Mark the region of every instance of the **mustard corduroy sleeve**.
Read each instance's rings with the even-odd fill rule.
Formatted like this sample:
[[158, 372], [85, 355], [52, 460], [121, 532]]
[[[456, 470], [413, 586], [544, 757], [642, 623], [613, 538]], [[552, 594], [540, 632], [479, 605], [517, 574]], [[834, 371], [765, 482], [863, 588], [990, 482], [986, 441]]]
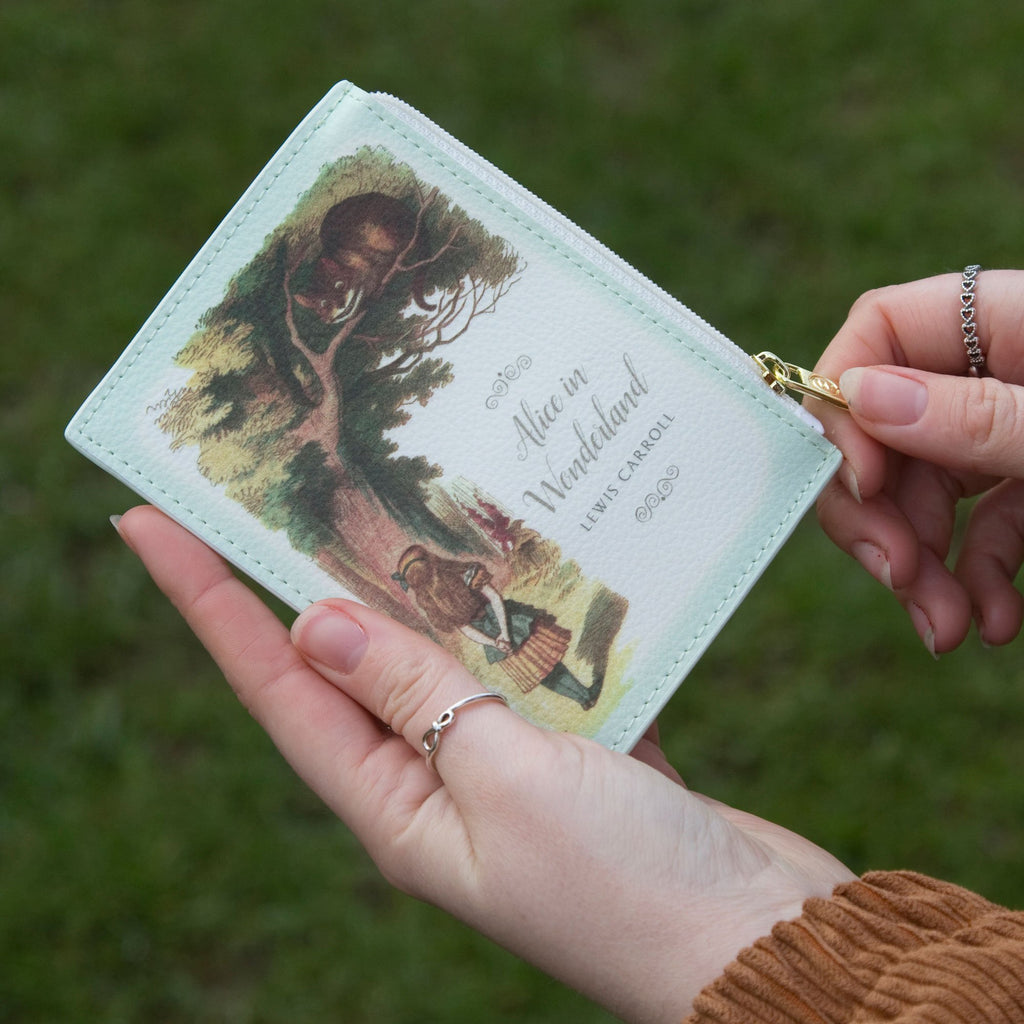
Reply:
[[798, 920], [778, 924], [769, 935], [747, 949], [698, 997], [686, 1024], [868, 1024], [960, 1024], [964, 1022], [1024, 1022], [1024, 913], [1008, 911], [960, 887], [907, 872], [874, 872], [837, 888], [830, 899], [808, 899]]

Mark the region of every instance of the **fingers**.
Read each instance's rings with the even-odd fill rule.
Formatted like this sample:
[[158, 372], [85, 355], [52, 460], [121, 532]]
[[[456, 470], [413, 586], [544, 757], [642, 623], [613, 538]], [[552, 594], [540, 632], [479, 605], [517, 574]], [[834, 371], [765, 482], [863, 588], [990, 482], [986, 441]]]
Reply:
[[[895, 595], [907, 611], [915, 630], [928, 651], [933, 655], [953, 649], [966, 637], [971, 623], [971, 602], [961, 582], [947, 569], [938, 553], [920, 538], [907, 514], [892, 497], [883, 493], [859, 505], [838, 481], [833, 481], [819, 499], [818, 512], [823, 529], [838, 546], [853, 556], [866, 570]], [[949, 538], [939, 515], [934, 522], [922, 522], [927, 518], [921, 515], [922, 529], [934, 531], [933, 543], [943, 552]]]
[[[913, 367], [935, 373], [963, 375], [968, 367], [961, 326], [960, 308], [961, 274], [942, 275], [867, 292], [854, 303], [846, 321], [818, 363], [819, 372], [836, 378], [849, 367], [888, 364]], [[978, 279], [975, 296], [979, 336], [991, 371], [1001, 380], [1024, 384], [1024, 353], [1020, 352], [1019, 339], [1024, 319], [1024, 271], [983, 271]]]
[[[295, 770], [359, 838], [385, 876], [400, 889], [444, 906], [456, 906], [476, 868], [468, 822], [453, 800], [456, 789], [476, 797], [474, 814], [499, 818], [508, 803], [485, 769], [511, 764], [519, 753], [528, 758], [531, 736], [544, 736], [498, 702], [480, 702], [462, 710], [444, 735], [435, 762], [449, 784], [426, 766], [420, 738], [439, 714], [461, 697], [482, 690], [474, 678], [433, 643], [358, 605], [340, 601], [310, 607], [296, 622], [296, 634], [307, 656], [294, 647], [287, 629], [214, 551], [154, 508], [144, 507], [125, 513], [117, 527], [219, 665], [239, 697], [266, 730]], [[384, 730], [382, 721], [394, 725], [395, 733]]]
[[[292, 764], [306, 777], [317, 775], [325, 753], [356, 765], [382, 744], [382, 722], [408, 741], [410, 763], [423, 763], [422, 735], [447, 706], [483, 688], [464, 667], [427, 639], [352, 601], [329, 601], [309, 607], [293, 624], [294, 646], [287, 629], [216, 553], [154, 508], [140, 507], [122, 517], [118, 529], [221, 668], [242, 701], [267, 730]], [[437, 756], [438, 765], [453, 749], [464, 746], [472, 730], [453, 726], [444, 735], [444, 753]], [[333, 736], [325, 747], [310, 741], [324, 731], [327, 723]], [[479, 704], [464, 717], [484, 717], [492, 710]]]
[[1024, 388], [990, 378], [978, 379], [932, 374], [916, 370], [884, 366], [852, 368], [842, 375], [841, 384], [859, 428], [890, 448], [950, 469], [997, 477], [1024, 477]]
[[[848, 368], [881, 364], [910, 365], [946, 373], [965, 372], [967, 367], [957, 313], [960, 287], [958, 275], [946, 275], [866, 292], [853, 304], [847, 319], [816, 365], [816, 370], [837, 381]], [[864, 499], [878, 493], [884, 484], [886, 471], [885, 447], [862, 430], [858, 422], [842, 412], [816, 403], [815, 412], [823, 423], [826, 435], [845, 455], [840, 477], [855, 496]]]
[[1014, 480], [1005, 482], [982, 497], [973, 510], [956, 569], [957, 575], [972, 599], [979, 634], [985, 643], [993, 646], [1008, 643], [1019, 633], [1024, 617], [1024, 599], [1014, 586], [1014, 581], [1024, 561], [1024, 481]]
[[[138, 509], [123, 516], [119, 528], [289, 759], [353, 828], [387, 878], [408, 891], [448, 908], [504, 945], [631, 1019], [661, 1019], [685, 1006], [741, 947], [811, 895], [823, 895], [850, 874], [830, 859], [822, 875], [800, 860], [807, 843], [794, 836], [779, 846], [734, 826], [660, 771], [583, 739], [533, 728], [497, 702], [479, 702], [463, 708], [443, 737], [438, 759], [445, 786], [427, 768], [415, 744], [445, 708], [480, 689], [475, 679], [434, 644], [364, 607], [345, 601], [320, 602], [297, 617], [292, 645], [287, 631], [214, 552], [154, 509]], [[627, 978], [612, 968], [625, 937], [641, 973]], [[752, 879], [770, 895], [751, 902]], [[385, 736], [377, 720], [389, 723], [399, 735]]]
[[819, 520], [825, 532], [836, 545], [853, 556], [869, 573], [890, 590], [909, 586], [916, 577], [919, 569], [919, 540], [906, 516], [888, 495], [882, 494], [859, 504], [845, 486], [834, 480], [822, 492], [817, 505]]
[[[937, 374], [963, 376], [968, 366], [959, 317], [961, 275], [949, 274], [867, 292], [854, 304], [847, 319], [816, 365], [819, 372], [838, 380], [848, 369], [882, 364], [915, 368]], [[997, 379], [1012, 384], [1024, 384], [1024, 347], [1018, 343], [1024, 327], [1024, 271], [985, 271], [979, 276], [975, 294], [979, 333], [990, 369]], [[880, 490], [885, 480], [885, 449], [854, 417], [816, 402], [813, 409], [824, 425], [827, 436], [845, 453], [841, 477], [853, 494], [866, 499]]]
[[828, 535], [900, 597], [928, 648], [941, 651], [956, 645], [967, 631], [971, 606], [987, 643], [1005, 642], [1021, 628], [1020, 598], [1011, 583], [1022, 559], [1019, 522], [1020, 489], [1013, 486], [979, 502], [955, 576], [942, 564], [950, 542], [958, 499], [987, 489], [1002, 478], [1024, 478], [1024, 347], [1018, 343], [1024, 328], [1024, 271], [984, 271], [974, 291], [979, 338], [993, 377], [978, 380], [965, 376], [968, 364], [962, 335], [960, 274], [950, 274], [870, 292], [860, 298], [816, 367], [821, 373], [839, 380], [850, 407], [850, 414], [814, 404], [828, 437], [844, 452], [844, 462], [837, 479], [819, 501], [819, 516]]
[[672, 781], [685, 788], [685, 782], [675, 768], [670, 764], [661, 748], [658, 724], [654, 721], [631, 752], [633, 758], [663, 774]]
[[[346, 600], [325, 600], [306, 609], [292, 625], [293, 643], [318, 672], [401, 736], [423, 757], [423, 736], [445, 710], [465, 697], [483, 692], [483, 687], [461, 663], [431, 641], [373, 610]], [[500, 702], [477, 702], [457, 712], [455, 722], [441, 734], [434, 764], [449, 784], [457, 781], [459, 774], [489, 758], [485, 747], [516, 742], [507, 732], [525, 724]]]
[[[892, 366], [847, 369], [840, 380], [852, 414], [861, 430], [900, 455], [898, 480], [893, 486], [895, 503], [924, 551], [934, 553], [937, 562], [945, 558], [952, 534], [958, 499], [990, 485], [997, 478], [1024, 478], [1024, 388], [995, 380], [948, 376]], [[883, 517], [877, 510], [884, 496], [879, 495], [860, 505], [847, 501], [824, 506], [822, 521], [829, 535], [871, 569], [861, 538], [885, 550], [892, 576], [926, 646], [940, 652], [956, 646], [967, 633], [971, 603], [984, 640], [991, 644], [1006, 643], [1020, 631], [1020, 599], [1012, 584], [1019, 565], [1021, 487], [1014, 485], [979, 503], [955, 579], [936, 563], [904, 584], [914, 560], [907, 553], [908, 538], [899, 519]]]
[[[310, 668], [292, 644], [287, 629], [216, 553], [153, 507], [139, 507], [123, 515], [118, 525], [119, 531], [222, 669], [242, 703], [251, 711], [298, 773], [358, 834], [380, 827], [370, 789], [375, 780], [419, 759], [405, 744], [388, 744], [377, 719]], [[344, 774], [347, 788], [338, 786]]]
[[972, 622], [972, 608], [968, 594], [939, 557], [927, 547], [921, 547], [919, 572], [910, 585], [894, 592], [906, 610], [917, 633], [925, 647], [933, 656], [953, 650], [964, 640], [968, 633]]
[[158, 586], [166, 594], [225, 673], [240, 698], [261, 722], [274, 708], [276, 681], [309, 674], [301, 658], [287, 643], [287, 630], [259, 598], [234, 576], [229, 566], [205, 545], [155, 508], [144, 506], [127, 511], [118, 524], [119, 533], [146, 566]]

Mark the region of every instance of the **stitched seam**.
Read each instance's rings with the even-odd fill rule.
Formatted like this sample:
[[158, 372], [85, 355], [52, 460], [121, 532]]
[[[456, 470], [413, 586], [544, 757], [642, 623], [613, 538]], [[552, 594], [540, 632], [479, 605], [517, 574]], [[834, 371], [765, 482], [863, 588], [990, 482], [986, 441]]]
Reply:
[[311, 598], [229, 536], [201, 517], [190, 507], [147, 475], [141, 472], [114, 451], [87, 433], [89, 425], [103, 404], [140, 357], [148, 345], [153, 342], [167, 322], [192, 291], [204, 272], [214, 261], [226, 245], [242, 227], [280, 176], [302, 152], [309, 140], [350, 94], [346, 90], [323, 114], [296, 143], [294, 150], [267, 181], [245, 209], [239, 212], [235, 224], [201, 263], [193, 268], [187, 285], [161, 318], [153, 325], [134, 353], [101, 393], [80, 428], [81, 435], [135, 478], [142, 481], [165, 498], [175, 507], [183, 510], [198, 521], [210, 534], [214, 535], [229, 549], [238, 553], [288, 593], [308, 604]]
[[802, 505], [805, 496], [823, 475], [828, 475], [827, 467], [821, 465], [805, 485], [772, 532], [753, 557], [747, 567], [722, 599], [710, 613], [698, 631], [687, 645], [671, 664], [660, 681], [644, 701], [629, 722], [624, 724], [620, 732], [613, 742], [617, 746], [643, 717], [645, 712], [663, 692], [667, 684], [671, 681], [676, 670], [709, 630], [722, 608], [730, 602], [732, 598], [754, 571], [764, 553]]

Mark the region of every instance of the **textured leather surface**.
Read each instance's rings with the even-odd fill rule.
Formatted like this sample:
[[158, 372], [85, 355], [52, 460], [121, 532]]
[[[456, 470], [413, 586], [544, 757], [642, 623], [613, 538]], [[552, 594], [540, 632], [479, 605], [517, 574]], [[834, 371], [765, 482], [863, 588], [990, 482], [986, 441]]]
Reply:
[[[619, 750], [633, 745], [775, 554], [837, 466], [840, 457], [795, 403], [772, 394], [732, 343], [565, 219], [403, 104], [341, 84], [306, 118], [241, 199], [72, 421], [66, 436], [81, 451], [188, 527], [292, 607], [341, 593], [375, 604], [444, 644], [527, 717], [546, 726], [580, 732]], [[461, 627], [495, 600], [507, 615], [525, 605], [539, 635], [550, 618], [571, 635], [560, 670], [529, 683], [527, 646], [509, 656]], [[463, 611], [440, 615], [412, 576], [396, 578], [401, 553], [415, 544], [431, 559], [484, 567], [494, 587], [447, 597]], [[328, 209], [371, 191], [408, 205], [416, 228], [389, 227], [383, 213], [347, 246], [317, 230]], [[338, 287], [361, 316], [326, 325], [311, 308], [317, 273], [356, 274], [363, 292]], [[326, 393], [341, 397], [331, 417], [324, 415]]]

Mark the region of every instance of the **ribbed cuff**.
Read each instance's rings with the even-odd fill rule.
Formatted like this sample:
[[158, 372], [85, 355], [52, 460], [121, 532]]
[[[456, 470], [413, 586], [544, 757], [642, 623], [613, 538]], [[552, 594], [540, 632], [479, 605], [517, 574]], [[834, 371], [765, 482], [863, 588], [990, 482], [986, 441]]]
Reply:
[[776, 925], [771, 934], [744, 951], [697, 999], [686, 1024], [812, 1024], [881, 1021], [909, 1024], [955, 1024], [959, 1022], [1019, 1021], [1024, 1019], [1024, 914], [1005, 910], [962, 888], [908, 872], [874, 872], [837, 888], [830, 899], [808, 899], [800, 919]]

